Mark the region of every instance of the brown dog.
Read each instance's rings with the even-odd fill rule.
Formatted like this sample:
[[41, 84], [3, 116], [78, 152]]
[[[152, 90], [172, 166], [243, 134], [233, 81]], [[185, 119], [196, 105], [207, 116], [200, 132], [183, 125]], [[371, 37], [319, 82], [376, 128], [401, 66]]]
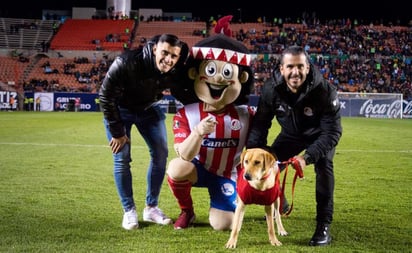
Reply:
[[272, 245], [279, 247], [282, 243], [277, 239], [274, 227], [274, 219], [276, 223], [278, 234], [282, 236], [288, 235], [283, 226], [279, 210], [280, 204], [280, 172], [277, 164], [277, 160], [271, 153], [259, 148], [243, 150], [241, 157], [241, 169], [239, 170], [237, 182], [237, 206], [234, 215], [230, 237], [225, 246], [227, 248], [236, 248], [239, 234], [242, 224], [246, 205], [251, 204], [264, 205], [268, 230], [269, 240]]

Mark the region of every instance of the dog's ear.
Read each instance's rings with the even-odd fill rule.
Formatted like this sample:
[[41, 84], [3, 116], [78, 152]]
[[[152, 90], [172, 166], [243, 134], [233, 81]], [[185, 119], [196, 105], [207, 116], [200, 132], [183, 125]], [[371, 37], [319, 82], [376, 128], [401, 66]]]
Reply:
[[240, 159], [240, 165], [243, 166], [244, 158], [247, 152], [247, 148], [246, 150], [245, 148], [241, 154]]
[[272, 154], [268, 152], [264, 152], [264, 156], [265, 160], [264, 158], [265, 163], [268, 167], [273, 168], [275, 167], [276, 159]]

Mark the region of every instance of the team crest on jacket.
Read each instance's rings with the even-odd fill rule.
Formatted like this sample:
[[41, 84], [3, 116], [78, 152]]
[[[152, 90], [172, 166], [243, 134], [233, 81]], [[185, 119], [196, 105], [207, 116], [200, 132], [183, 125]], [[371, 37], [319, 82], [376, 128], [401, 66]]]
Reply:
[[239, 120], [237, 119], [233, 119], [231, 122], [231, 129], [234, 130], [240, 130], [241, 128], [241, 124]]
[[313, 112], [311, 108], [309, 107], [305, 107], [304, 110], [304, 115], [309, 116], [313, 116]]

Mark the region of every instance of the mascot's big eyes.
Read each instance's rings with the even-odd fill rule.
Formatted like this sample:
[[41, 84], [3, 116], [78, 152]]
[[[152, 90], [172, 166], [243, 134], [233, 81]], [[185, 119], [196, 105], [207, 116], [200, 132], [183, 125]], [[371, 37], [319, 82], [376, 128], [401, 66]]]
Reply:
[[229, 63], [226, 63], [223, 67], [222, 74], [224, 77], [224, 78], [228, 79], [232, 79], [233, 75], [233, 65]]
[[212, 77], [218, 74], [218, 68], [221, 69], [221, 76], [226, 79], [232, 79], [234, 70], [233, 69], [233, 64], [229, 63], [219, 62], [221, 61], [216, 62], [214, 61], [210, 61], [206, 64], [205, 69], [205, 73], [208, 77]]
[[216, 63], [212, 61], [210, 61], [205, 67], [205, 74], [208, 76], [214, 76], [216, 74], [217, 68]]

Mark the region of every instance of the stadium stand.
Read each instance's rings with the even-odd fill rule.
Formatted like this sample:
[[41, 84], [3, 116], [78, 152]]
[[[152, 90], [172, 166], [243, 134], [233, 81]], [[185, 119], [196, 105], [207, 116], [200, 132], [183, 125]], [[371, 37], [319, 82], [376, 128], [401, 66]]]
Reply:
[[48, 41], [52, 38], [53, 34], [53, 24], [60, 21], [48, 20], [27, 19], [7, 18], [0, 18], [0, 39], [0, 48], [36, 50], [41, 48], [41, 41]]
[[[26, 86], [24, 90], [45, 91], [52, 92], [57, 91], [80, 92], [97, 92], [100, 81], [103, 77], [107, 69], [107, 64], [104, 64], [100, 61], [95, 63], [91, 62], [86, 58], [69, 59], [65, 58], [50, 58], [44, 57], [39, 59], [35, 66], [28, 76], [27, 79], [30, 85]], [[45, 67], [50, 66], [50, 72], [46, 74]]]
[[186, 22], [164, 21], [151, 21], [149, 22], [140, 22], [137, 27], [133, 47], [138, 47], [140, 43], [141, 38], [148, 39], [154, 35], [164, 33], [173, 33], [177, 35], [181, 39], [187, 43], [190, 47], [203, 38], [201, 35], [194, 35], [194, 31], [202, 31], [206, 29], [206, 22]]
[[116, 51], [123, 50], [125, 42], [129, 45], [131, 39], [131, 33], [126, 34], [126, 29], [133, 30], [135, 25], [132, 19], [119, 20], [103, 19], [98, 20], [82, 19], [67, 19], [60, 27], [58, 32], [52, 40], [50, 48], [53, 50], [99, 50]]
[[[11, 54], [0, 56], [0, 89], [8, 88], [4, 84], [15, 82], [17, 88], [31, 88], [49, 91], [60, 90], [90, 92], [96, 92], [99, 82], [104, 74], [104, 67], [99, 66], [103, 56], [110, 55], [105, 60], [105, 68], [112, 59], [124, 49], [124, 41], [132, 48], [139, 47], [153, 35], [165, 32], [176, 34], [191, 46], [209, 34], [213, 34], [213, 29], [204, 22], [190, 21], [145, 21], [139, 22], [131, 19], [113, 20], [81, 20], [67, 19], [57, 30], [53, 30], [56, 21], [0, 18], [0, 47], [11, 50]], [[367, 92], [402, 92], [405, 98], [412, 98], [411, 89], [412, 36], [411, 27], [376, 24], [356, 24], [334, 20], [321, 24], [317, 22], [300, 23], [286, 22], [280, 25], [271, 23], [231, 23], [232, 36], [246, 45], [254, 56], [253, 65], [258, 85], [267, 78], [270, 71], [276, 64], [277, 57], [283, 48], [292, 44], [298, 44], [306, 47], [312, 58], [330, 82], [337, 86], [340, 91]], [[90, 77], [91, 83], [85, 78], [80, 78], [73, 73], [89, 73], [94, 68], [98, 68], [98, 74]], [[45, 74], [42, 66], [47, 60], [57, 72]], [[86, 57], [90, 62], [78, 64], [74, 62], [79, 55]], [[41, 46], [42, 41], [50, 42], [50, 52], [45, 52]], [[64, 73], [66, 64], [74, 64], [70, 74]], [[97, 62], [93, 63], [92, 56], [99, 51]], [[38, 82], [29, 85], [33, 79]], [[45, 80], [49, 85], [43, 85]]]
[[[29, 64], [28, 62], [24, 62], [20, 61], [16, 58], [14, 58], [6, 56], [0, 56], [0, 83], [13, 86], [13, 88], [18, 88], [19, 82], [20, 84], [19, 76], [21, 76], [24, 71]], [[4, 85], [3, 90], [8, 89], [8, 87]]]

